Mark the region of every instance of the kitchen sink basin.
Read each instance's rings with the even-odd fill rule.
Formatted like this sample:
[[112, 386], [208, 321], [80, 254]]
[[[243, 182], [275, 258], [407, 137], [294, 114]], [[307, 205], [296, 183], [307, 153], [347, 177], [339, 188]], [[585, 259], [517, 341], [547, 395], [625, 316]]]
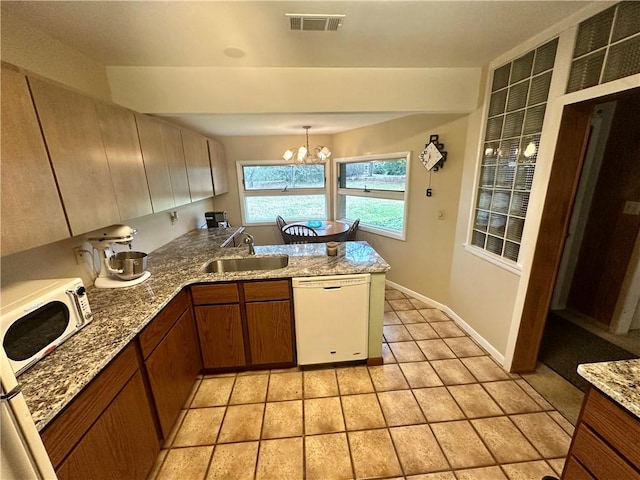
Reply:
[[283, 268], [287, 266], [289, 257], [288, 255], [272, 255], [268, 256], [252, 256], [240, 258], [234, 258], [214, 259], [210, 261], [203, 267], [203, 271], [207, 273], [219, 273], [258, 270], [270, 270]]

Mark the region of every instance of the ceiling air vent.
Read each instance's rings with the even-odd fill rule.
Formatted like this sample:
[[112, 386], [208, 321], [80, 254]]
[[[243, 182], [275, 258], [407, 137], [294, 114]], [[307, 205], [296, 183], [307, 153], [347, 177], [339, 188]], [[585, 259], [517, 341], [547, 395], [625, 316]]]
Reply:
[[338, 14], [290, 14], [288, 13], [284, 15], [289, 18], [290, 24], [290, 29], [294, 31], [337, 31], [346, 15]]

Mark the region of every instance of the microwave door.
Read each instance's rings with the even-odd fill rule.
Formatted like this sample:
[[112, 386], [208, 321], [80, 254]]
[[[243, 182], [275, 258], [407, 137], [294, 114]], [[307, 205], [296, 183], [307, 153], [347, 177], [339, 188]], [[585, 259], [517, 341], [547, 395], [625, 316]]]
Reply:
[[0, 402], [1, 424], [1, 436], [2, 442], [0, 468], [0, 476], [3, 480], [44, 479], [57, 479], [56, 475], [32, 418], [22, 393], [19, 390], [19, 385], [12, 371], [4, 350], [0, 348], [1, 385], [0, 392], [2, 396]]

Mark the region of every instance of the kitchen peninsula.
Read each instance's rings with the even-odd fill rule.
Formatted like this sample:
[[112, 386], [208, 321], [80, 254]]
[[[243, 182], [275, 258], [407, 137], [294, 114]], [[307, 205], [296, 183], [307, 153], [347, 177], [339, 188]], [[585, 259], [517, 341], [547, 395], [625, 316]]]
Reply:
[[37, 427], [40, 431], [79, 394], [119, 353], [123, 351], [162, 309], [187, 286], [195, 284], [250, 280], [368, 273], [372, 274], [369, 326], [369, 358], [381, 357], [383, 303], [384, 299], [384, 274], [390, 267], [367, 242], [350, 242], [341, 244], [337, 256], [326, 256], [324, 244], [255, 246], [256, 255], [285, 254], [290, 257], [287, 267], [272, 270], [220, 273], [205, 273], [201, 269], [211, 258], [247, 257], [247, 246], [228, 248], [220, 246], [239, 233], [241, 228], [194, 229], [148, 255], [148, 269], [152, 274], [149, 280], [138, 286], [122, 289], [104, 289], [88, 288], [88, 295], [94, 318], [89, 325], [20, 377], [23, 392]]
[[580, 414], [563, 472], [563, 478], [628, 479], [640, 478], [640, 402], [640, 359], [584, 364], [578, 366], [578, 373], [592, 385], [585, 396]]

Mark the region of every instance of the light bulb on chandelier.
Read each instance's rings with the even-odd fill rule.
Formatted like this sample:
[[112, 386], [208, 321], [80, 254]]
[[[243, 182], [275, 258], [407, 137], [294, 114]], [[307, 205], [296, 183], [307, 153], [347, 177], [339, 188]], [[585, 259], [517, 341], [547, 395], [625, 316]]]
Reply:
[[330, 157], [331, 152], [326, 146], [317, 146], [312, 152], [309, 148], [309, 143], [308, 132], [311, 126], [303, 126], [306, 132], [306, 144], [296, 149], [289, 149], [284, 152], [283, 157], [286, 161], [295, 161], [299, 163], [323, 163]]

